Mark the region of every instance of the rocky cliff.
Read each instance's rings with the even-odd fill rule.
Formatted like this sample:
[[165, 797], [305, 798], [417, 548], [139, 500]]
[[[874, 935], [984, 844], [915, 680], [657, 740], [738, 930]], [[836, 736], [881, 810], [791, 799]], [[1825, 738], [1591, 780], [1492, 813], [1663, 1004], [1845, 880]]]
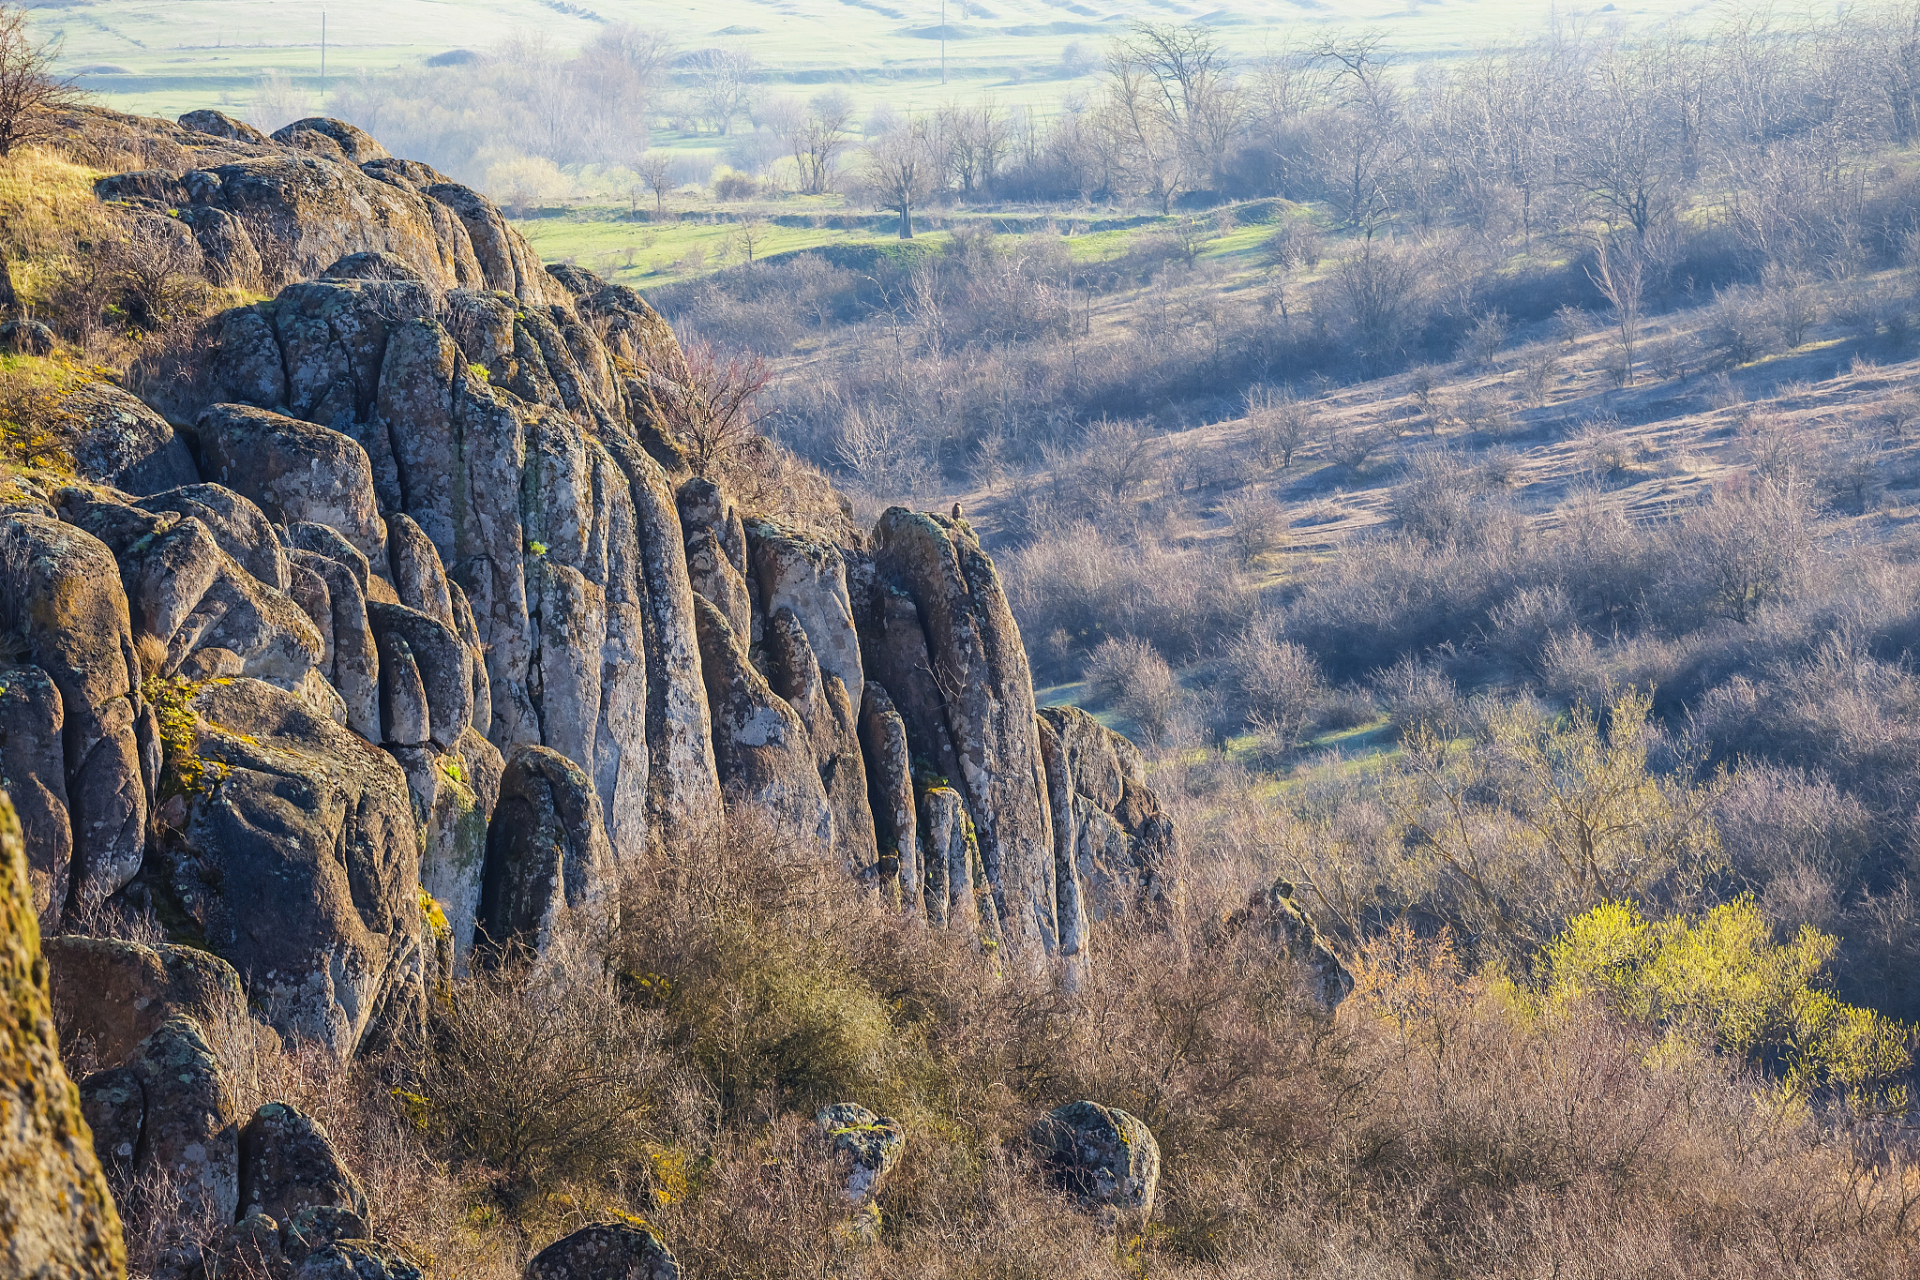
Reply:
[[751, 809], [771, 860], [828, 861], [934, 926], [972, 930], [1011, 965], [1071, 982], [1084, 973], [1088, 920], [1151, 908], [1174, 843], [1130, 746], [1091, 721], [1047, 721], [1037, 714], [1026, 655], [993, 564], [965, 520], [892, 509], [870, 534], [852, 527], [822, 481], [812, 507], [773, 512], [744, 506], [740, 465], [697, 475], [680, 447], [703, 395], [665, 323], [637, 293], [564, 266], [545, 269], [491, 203], [334, 120], [303, 120], [268, 139], [214, 112], [196, 112], [171, 125], [102, 115], [92, 127], [144, 134], [151, 167], [101, 179], [100, 198], [181, 227], [220, 271], [275, 283], [271, 297], [215, 316], [189, 356], [147, 380], [151, 405], [106, 385], [91, 391], [72, 478], [14, 476], [0, 498], [0, 631], [13, 637], [0, 702], [10, 788], [22, 799], [34, 907], [45, 929], [80, 933], [125, 907], [233, 964], [252, 1004], [278, 1027], [351, 1054], [416, 1022], [438, 953], [426, 919], [445, 916], [456, 971], [489, 946], [540, 947], [563, 911], [613, 910], [622, 869], [682, 855], [712, 824]]

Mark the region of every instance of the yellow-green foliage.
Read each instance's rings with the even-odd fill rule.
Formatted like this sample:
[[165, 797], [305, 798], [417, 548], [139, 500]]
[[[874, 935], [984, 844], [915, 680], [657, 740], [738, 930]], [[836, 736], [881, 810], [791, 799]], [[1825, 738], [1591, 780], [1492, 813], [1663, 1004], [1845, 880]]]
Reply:
[[191, 682], [182, 677], [167, 678], [151, 676], [142, 681], [142, 695], [155, 709], [164, 757], [164, 766], [158, 790], [163, 798], [178, 795], [190, 796], [210, 788], [230, 773], [229, 767], [219, 762], [206, 760], [196, 753], [199, 737], [199, 719], [191, 704], [205, 682]]
[[[1648, 922], [1631, 903], [1608, 902], [1574, 918], [1546, 950], [1550, 993], [1562, 1000], [1584, 992], [1600, 995], [1627, 1017], [1652, 1027], [1706, 1036], [1724, 1050], [1779, 1071], [1796, 1092], [1832, 1086], [1863, 1099], [1912, 1067], [1912, 1028], [1868, 1010], [1844, 1004], [1819, 985], [1838, 940], [1807, 925], [1782, 945], [1750, 896], [1698, 915]], [[1904, 1089], [1878, 1100], [1904, 1105]]]
[[71, 475], [73, 428], [64, 406], [68, 397], [85, 384], [107, 379], [108, 370], [82, 363], [64, 351], [48, 357], [0, 354], [0, 469], [42, 470], [61, 476]]

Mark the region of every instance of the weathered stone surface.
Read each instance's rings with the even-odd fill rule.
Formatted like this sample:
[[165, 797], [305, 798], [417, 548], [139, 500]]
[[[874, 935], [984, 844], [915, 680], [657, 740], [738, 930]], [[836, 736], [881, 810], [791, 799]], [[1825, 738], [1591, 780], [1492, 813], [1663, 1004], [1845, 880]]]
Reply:
[[164, 944], [152, 946], [115, 939], [68, 935], [48, 939], [45, 945], [55, 1017], [64, 1041], [90, 1040], [96, 1060], [110, 1066], [122, 1064], [170, 1017], [181, 1013], [202, 1024], [246, 1016], [246, 999], [234, 968], [218, 957], [194, 948]]
[[1282, 878], [1266, 889], [1252, 892], [1248, 907], [1229, 916], [1223, 927], [1228, 935], [1247, 929], [1256, 929], [1300, 968], [1308, 998], [1324, 1012], [1331, 1014], [1353, 990], [1353, 977], [1319, 935], [1310, 915], [1293, 897], [1294, 885]]
[[136, 1072], [124, 1066], [93, 1072], [78, 1084], [82, 1112], [92, 1136], [94, 1150], [117, 1202], [123, 1201], [132, 1184], [145, 1114], [145, 1096]]
[[540, 553], [528, 557], [527, 580], [530, 615], [536, 638], [529, 684], [544, 744], [584, 766], [592, 763], [600, 713], [604, 645], [606, 640], [606, 604], [604, 592], [578, 570]]
[[279, 1223], [265, 1214], [252, 1214], [225, 1229], [212, 1241], [202, 1246], [199, 1267], [207, 1280], [289, 1280], [292, 1268], [284, 1253]]
[[836, 548], [816, 540], [805, 538], [772, 522], [758, 519], [744, 522], [747, 554], [759, 613], [766, 618], [782, 607], [791, 609], [804, 629], [822, 670], [841, 679], [851, 703], [858, 706], [863, 695], [864, 673], [859, 639], [854, 624], [844, 560]]
[[[470, 729], [462, 736], [456, 752], [442, 754], [432, 747], [391, 746], [387, 748], [406, 772], [416, 819], [422, 828], [421, 887], [438, 903], [447, 920], [456, 972], [464, 972], [477, 921], [489, 821], [503, 767], [498, 751]], [[479, 788], [487, 789], [484, 801]]]
[[286, 527], [286, 548], [289, 553], [296, 550], [310, 552], [335, 561], [350, 571], [364, 593], [368, 588], [371, 570], [367, 557], [330, 526], [308, 522], [295, 522]]
[[935, 682], [944, 693], [945, 722], [960, 766], [958, 778], [978, 830], [982, 861], [993, 888], [1008, 951], [1022, 964], [1034, 969], [1060, 945], [1054, 888], [1054, 844], [1028, 661], [996, 571], [965, 522], [894, 507], [883, 514], [876, 529], [874, 563], [878, 578], [906, 590], [916, 603], [926, 634]]
[[280, 1233], [285, 1256], [290, 1264], [297, 1266], [313, 1254], [336, 1242], [367, 1240], [372, 1236], [363, 1215], [335, 1206], [313, 1206], [296, 1212], [281, 1227]]
[[294, 1273], [294, 1280], [423, 1280], [421, 1271], [395, 1249], [371, 1240], [343, 1240], [332, 1243], [308, 1255]]
[[173, 1181], [187, 1217], [202, 1213], [221, 1221], [233, 1221], [238, 1200], [238, 1126], [233, 1101], [199, 1022], [176, 1013], [141, 1043], [129, 1065], [139, 1080], [147, 1104], [136, 1171], [144, 1177], [149, 1171], [162, 1172]]
[[28, 881], [24, 847], [10, 802], [0, 792], [0, 1014], [0, 1150], [0, 1275], [120, 1280], [127, 1272], [120, 1220], [82, 1113], [80, 1095], [61, 1065]]
[[175, 512], [183, 517], [199, 519], [222, 549], [262, 584], [284, 592], [289, 584], [284, 551], [268, 518], [252, 500], [221, 485], [202, 483], [156, 493], [139, 499], [135, 506], [152, 513]]
[[837, 1103], [822, 1109], [815, 1117], [816, 1125], [828, 1139], [832, 1149], [847, 1164], [847, 1176], [843, 1194], [850, 1205], [863, 1206], [872, 1201], [886, 1175], [897, 1165], [905, 1147], [906, 1136], [904, 1126], [890, 1117], [882, 1117], [856, 1103]]
[[318, 575], [326, 585], [331, 616], [332, 662], [324, 672], [342, 699], [348, 728], [371, 741], [381, 740], [379, 696], [379, 664], [377, 644], [368, 619], [368, 606], [361, 582], [348, 563], [309, 551], [297, 549], [289, 551], [290, 562]]
[[[1049, 707], [1039, 711], [1041, 738], [1056, 826], [1056, 852], [1065, 876], [1068, 858], [1084, 899], [1084, 913], [1095, 920], [1140, 913], [1163, 901], [1179, 850], [1174, 828], [1146, 779], [1145, 762], [1134, 744], [1075, 707]], [[1062, 881], [1062, 920], [1066, 920], [1066, 881]], [[1064, 833], [1058, 825], [1063, 814], [1068, 821]]]
[[524, 1280], [667, 1280], [680, 1280], [682, 1271], [664, 1242], [651, 1228], [633, 1221], [619, 1221], [593, 1225], [580, 1229], [546, 1247], [529, 1261]]
[[60, 411], [78, 427], [78, 439], [73, 451], [76, 472], [86, 479], [139, 495], [197, 483], [201, 478], [186, 447], [165, 420], [133, 395], [110, 383], [92, 381], [69, 393], [60, 403]]
[[323, 576], [312, 567], [298, 563], [295, 557], [298, 553], [289, 550], [290, 597], [313, 624], [320, 637], [321, 645], [318, 665], [320, 672], [330, 678], [334, 663], [333, 611], [330, 591]]
[[485, 287], [507, 293], [528, 304], [564, 300], [564, 291], [555, 285], [541, 267], [537, 254], [519, 233], [509, 226], [498, 208], [484, 196], [458, 184], [447, 183], [430, 186], [425, 194], [453, 212], [465, 230], [481, 272]]
[[1036, 1124], [1032, 1136], [1054, 1178], [1085, 1205], [1150, 1218], [1156, 1196], [1160, 1167], [1158, 1144], [1145, 1124], [1127, 1112], [1082, 1100], [1059, 1108]]
[[[398, 736], [400, 732], [415, 732], [420, 726], [407, 719], [404, 730], [389, 722], [386, 741], [413, 744], [431, 740], [446, 749], [452, 746], [471, 723], [473, 678], [471, 652], [450, 625], [408, 607], [370, 602], [367, 606], [368, 621], [381, 648], [383, 701], [389, 688], [387, 654], [405, 652], [416, 667], [425, 706], [426, 735], [418, 738]], [[397, 690], [403, 681], [396, 679], [391, 686]], [[405, 696], [410, 699], [415, 694], [409, 689]], [[396, 669], [396, 677], [405, 673]]]
[[379, 740], [387, 744], [416, 745], [428, 742], [431, 736], [426, 688], [421, 669], [404, 635], [389, 631], [375, 634], [379, 659], [380, 721]]
[[922, 625], [919, 608], [907, 592], [881, 583], [872, 591], [868, 615], [862, 624], [863, 664], [868, 677], [882, 682], [903, 722], [914, 771], [925, 776], [952, 780], [960, 778], [960, 763], [947, 727], [943, 698], [934, 677], [926, 632]]
[[323, 117], [310, 117], [294, 121], [272, 134], [272, 141], [291, 146], [306, 146], [299, 136], [303, 134], [316, 134], [331, 140], [337, 152], [354, 164], [390, 158], [386, 149], [364, 131], [342, 120]]
[[218, 321], [214, 346], [210, 354], [212, 394], [215, 399], [250, 404], [269, 409], [285, 407], [287, 396], [286, 376], [270, 319], [257, 307], [243, 307], [223, 312]]
[[873, 817], [881, 879], [892, 884], [904, 911], [917, 915], [924, 909], [923, 891], [925, 882], [921, 861], [911, 765], [905, 727], [885, 688], [875, 680], [867, 679], [860, 713], [859, 737], [868, 783], [869, 805]]
[[693, 591], [719, 608], [737, 635], [744, 638], [752, 634], [753, 623], [752, 606], [746, 581], [727, 555], [713, 533], [706, 529], [694, 529], [688, 535], [686, 552], [690, 583]]
[[789, 843], [785, 849], [769, 851], [769, 856], [792, 861], [814, 861], [834, 847], [834, 821], [804, 723], [791, 706], [777, 696], [750, 662], [723, 616], [705, 598], [694, 597], [694, 609], [700, 644], [700, 660], [712, 717], [714, 753], [728, 807], [749, 806], [764, 812], [773, 830]]
[[239, 1135], [239, 1165], [240, 1211], [244, 1217], [260, 1213], [280, 1222], [288, 1222], [300, 1211], [314, 1206], [343, 1209], [363, 1217], [366, 1212], [366, 1197], [339, 1155], [323, 1125], [284, 1102], [269, 1102], [256, 1110]]
[[214, 109], [199, 109], [178, 116], [178, 123], [192, 131], [262, 146], [270, 144], [270, 139], [257, 128]]
[[128, 607], [117, 567], [106, 545], [78, 529], [45, 517], [16, 511], [0, 516], [0, 633], [24, 638], [24, 660], [44, 671], [58, 690], [62, 707], [65, 790], [73, 844], [70, 878], [73, 909], [92, 910], [129, 881], [139, 867], [145, 836], [147, 793], [135, 729], [142, 708], [137, 690], [139, 674]]
[[917, 807], [923, 825], [919, 834], [925, 882], [924, 895], [928, 922], [991, 940], [998, 939], [996, 908], [989, 883], [980, 867], [976, 834], [962, 798], [953, 788], [932, 787], [920, 794]]
[[418, 835], [404, 774], [388, 756], [284, 692], [258, 681], [239, 679], [193, 690], [176, 714], [194, 742], [190, 756], [170, 748], [155, 842], [161, 885], [214, 951], [232, 964], [267, 1017], [280, 1030], [320, 1039], [342, 1055], [418, 1017], [423, 1000]]
[[640, 565], [646, 627], [647, 681], [646, 731], [651, 761], [648, 786], [651, 827], [665, 847], [673, 849], [720, 817], [720, 786], [701, 662], [701, 641], [694, 614], [695, 597], [688, 578], [683, 537], [671, 484], [656, 460], [628, 439], [610, 438], [604, 442], [629, 481]]
[[501, 780], [500, 797], [489, 825], [480, 910], [480, 933], [492, 946], [544, 951], [566, 911], [577, 910], [609, 915], [617, 909], [613, 880], [613, 858], [604, 833], [598, 799], [583, 768], [548, 747], [522, 746], [511, 755]]
[[807, 634], [792, 611], [783, 605], [771, 615], [764, 630], [770, 688], [798, 714], [805, 726], [834, 822], [834, 849], [842, 865], [857, 878], [871, 883], [880, 875], [874, 820], [868, 801], [868, 786], [855, 715], [839, 678], [823, 673], [809, 645]]
[[11, 796], [24, 834], [28, 875], [34, 911], [44, 934], [56, 930], [68, 904], [72, 853], [72, 831], [68, 812], [62, 746], [64, 716], [59, 691], [45, 672], [35, 666], [0, 666], [0, 790]]
[[352, 437], [323, 426], [241, 404], [216, 404], [200, 413], [194, 431], [203, 476], [251, 499], [271, 520], [284, 524], [311, 522], [335, 528], [370, 561], [385, 559], [385, 534], [374, 495], [372, 466], [367, 453]]
[[387, 548], [392, 581], [402, 604], [436, 619], [452, 629], [456, 625], [449, 582], [438, 551], [416, 521], [404, 514], [396, 513], [387, 518]]

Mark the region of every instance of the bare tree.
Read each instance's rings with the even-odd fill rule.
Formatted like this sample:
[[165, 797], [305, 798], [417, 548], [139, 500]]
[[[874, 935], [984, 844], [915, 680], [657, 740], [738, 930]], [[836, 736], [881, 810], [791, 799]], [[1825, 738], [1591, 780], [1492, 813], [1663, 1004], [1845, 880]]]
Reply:
[[1309, 52], [1325, 76], [1324, 92], [1331, 109], [1321, 117], [1312, 146], [1328, 195], [1341, 209], [1349, 225], [1363, 229], [1370, 238], [1393, 211], [1409, 153], [1400, 91], [1392, 78], [1379, 34], [1370, 34], [1356, 39], [1323, 41]]
[[0, 156], [10, 155], [15, 148], [42, 140], [58, 132], [55, 113], [78, 105], [88, 96], [70, 80], [57, 79], [52, 68], [59, 49], [56, 41], [34, 45], [28, 31], [27, 10], [0, 3]]
[[870, 143], [866, 150], [867, 180], [877, 204], [900, 214], [899, 239], [913, 238], [913, 214], [937, 189], [945, 167], [923, 120], [912, 120]]
[[854, 111], [854, 104], [844, 92], [833, 90], [816, 96], [809, 101], [807, 111], [788, 134], [787, 142], [796, 164], [801, 193], [820, 196], [832, 190], [839, 157], [848, 145], [848, 133]]
[[716, 132], [724, 136], [730, 134], [734, 118], [747, 108], [753, 77], [758, 68], [756, 60], [743, 49], [715, 47], [700, 51], [692, 56], [695, 98], [702, 116]]
[[674, 172], [675, 164], [672, 157], [662, 152], [648, 152], [641, 157], [636, 168], [642, 182], [655, 196], [656, 214], [665, 214], [665, 198], [675, 185]]
[[1646, 279], [1647, 260], [1645, 251], [1635, 239], [1622, 236], [1603, 236], [1596, 241], [1594, 265], [1588, 269], [1588, 276], [1612, 306], [1614, 337], [1620, 353], [1622, 386], [1632, 383]]

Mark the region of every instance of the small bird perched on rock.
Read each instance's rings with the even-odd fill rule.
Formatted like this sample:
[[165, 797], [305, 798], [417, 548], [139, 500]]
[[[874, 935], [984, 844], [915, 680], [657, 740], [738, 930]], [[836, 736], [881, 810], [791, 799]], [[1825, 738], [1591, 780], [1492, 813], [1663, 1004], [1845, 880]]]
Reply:
[[952, 518], [957, 521], [963, 518], [963, 511], [962, 506], [959, 502], [955, 502], [952, 507]]

